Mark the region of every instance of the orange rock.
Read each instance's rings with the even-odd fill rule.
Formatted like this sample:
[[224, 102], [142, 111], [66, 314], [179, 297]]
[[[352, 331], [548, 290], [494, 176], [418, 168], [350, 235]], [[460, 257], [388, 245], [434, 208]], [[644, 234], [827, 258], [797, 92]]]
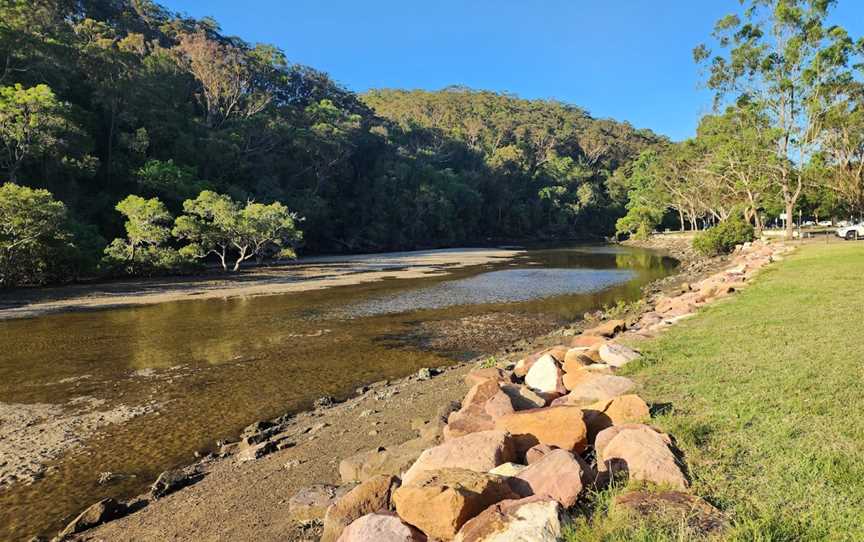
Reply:
[[472, 370], [466, 375], [464, 379], [467, 384], [472, 387], [488, 380], [493, 380], [507, 383], [512, 382], [512, 376], [508, 373], [499, 368], [492, 367], [488, 368], [483, 368]]
[[522, 455], [529, 449], [538, 444], [545, 444], [578, 453], [583, 451], [587, 445], [587, 428], [584, 422], [582, 410], [577, 407], [565, 405], [516, 412], [500, 418], [496, 421], [496, 429], [507, 431], [513, 436], [517, 454]]
[[570, 348], [564, 358], [563, 366], [562, 367], [565, 372], [572, 372], [580, 370], [584, 366], [592, 364], [595, 361], [588, 355], [586, 353], [589, 349], [586, 347]]
[[590, 347], [601, 344], [607, 340], [607, 339], [601, 336], [587, 334], [583, 333], [582, 335], [574, 336], [570, 343], [570, 347]]
[[584, 419], [587, 426], [590, 442], [601, 431], [611, 426], [644, 422], [650, 419], [650, 411], [647, 403], [634, 393], [610, 399], [597, 402], [584, 408]]
[[622, 320], [617, 319], [607, 321], [593, 328], [585, 330], [582, 334], [588, 335], [608, 337], [612, 337], [618, 333], [626, 329], [626, 323]]

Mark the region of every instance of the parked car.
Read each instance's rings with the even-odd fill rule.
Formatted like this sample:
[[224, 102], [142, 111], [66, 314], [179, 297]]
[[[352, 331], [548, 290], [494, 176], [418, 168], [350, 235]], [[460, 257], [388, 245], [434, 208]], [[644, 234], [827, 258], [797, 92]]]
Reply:
[[861, 238], [864, 239], [864, 224], [853, 224], [848, 226], [838, 228], [836, 231], [837, 236], [849, 240], [857, 239]]
[[816, 224], [815, 222], [811, 220], [807, 220], [802, 223], [802, 226], [806, 227], [809, 226], [815, 226]]
[[833, 225], [831, 220], [823, 220], [818, 222], [818, 225], [824, 227], [829, 227]]

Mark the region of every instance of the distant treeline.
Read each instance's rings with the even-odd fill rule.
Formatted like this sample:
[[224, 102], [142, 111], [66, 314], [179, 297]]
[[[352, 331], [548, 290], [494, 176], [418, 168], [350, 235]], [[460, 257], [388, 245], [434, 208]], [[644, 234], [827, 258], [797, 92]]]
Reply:
[[[116, 207], [130, 195], [141, 197], [137, 207], [163, 205], [169, 220], [203, 192], [234, 202], [279, 203], [302, 219], [304, 252], [372, 251], [461, 244], [492, 238], [569, 238], [612, 233], [626, 203], [626, 187], [610, 190], [606, 181], [621, 167], [663, 140], [654, 134], [616, 121], [595, 119], [580, 108], [553, 101], [519, 99], [513, 96], [454, 87], [437, 92], [384, 90], [358, 95], [334, 83], [326, 73], [289, 62], [278, 48], [224, 35], [215, 21], [176, 15], [150, 0], [4, 0], [0, 2], [0, 181], [47, 191], [62, 207], [62, 217], [51, 222], [62, 232], [63, 253], [21, 254], [22, 245], [43, 249], [58, 240], [42, 231], [40, 241], [15, 244], [15, 234], [35, 224], [0, 229], [0, 285], [53, 281], [95, 272], [105, 256], [116, 259], [118, 242], [129, 246], [129, 216]], [[28, 215], [28, 205], [46, 205], [45, 194], [8, 189], [0, 206], [0, 217], [8, 222]], [[14, 279], [1, 271], [34, 261], [70, 258], [53, 273], [16, 273]], [[178, 241], [168, 235], [157, 248], [179, 249]], [[292, 228], [283, 248], [299, 239]], [[148, 266], [124, 265], [119, 267], [129, 273]], [[162, 228], [172, 226], [162, 213]]]

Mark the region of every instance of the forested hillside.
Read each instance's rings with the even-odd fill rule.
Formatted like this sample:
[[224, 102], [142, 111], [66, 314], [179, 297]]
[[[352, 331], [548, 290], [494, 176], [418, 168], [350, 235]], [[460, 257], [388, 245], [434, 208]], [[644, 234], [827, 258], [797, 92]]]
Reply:
[[[7, 225], [29, 206], [49, 211], [40, 215], [40, 238], [26, 254], [21, 247], [0, 250], [0, 284], [40, 282], [93, 273], [111, 239], [118, 238], [107, 253], [112, 273], [168, 272], [213, 255], [249, 259], [260, 240], [250, 232], [238, 241], [236, 231], [271, 226], [256, 259], [287, 253], [298, 244], [297, 228], [303, 230], [302, 249], [307, 252], [366, 251], [452, 245], [489, 239], [578, 237], [611, 233], [624, 205], [623, 194], [609, 193], [605, 183], [614, 171], [660, 141], [656, 135], [620, 122], [594, 119], [583, 109], [552, 101], [531, 101], [501, 94], [452, 87], [439, 92], [374, 91], [360, 96], [338, 85], [326, 73], [290, 62], [278, 48], [224, 35], [215, 20], [197, 20], [173, 14], [150, 0], [0, 0], [0, 181], [50, 192], [5, 189], [0, 214]], [[239, 216], [247, 201], [281, 206], [248, 209], [246, 222], [217, 230], [220, 212]], [[1, 231], [8, 239], [33, 226], [30, 222]], [[172, 221], [182, 213], [191, 217], [179, 232]], [[185, 241], [194, 245], [183, 253], [174, 254]], [[27, 266], [39, 269], [30, 276], [19, 275]]]

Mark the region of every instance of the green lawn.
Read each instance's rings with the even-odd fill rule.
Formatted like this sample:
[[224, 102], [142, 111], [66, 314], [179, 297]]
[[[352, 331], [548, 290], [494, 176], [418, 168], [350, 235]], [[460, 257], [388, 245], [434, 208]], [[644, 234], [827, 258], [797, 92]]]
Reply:
[[[645, 359], [625, 372], [644, 385], [642, 394], [648, 403], [672, 405], [653, 422], [677, 438], [693, 478], [693, 491], [727, 512], [734, 522], [724, 538], [730, 540], [835, 540], [864, 541], [864, 290], [864, 243], [839, 243], [806, 245], [785, 261], [766, 268], [750, 287], [732, 298], [704, 308], [697, 317], [683, 322], [658, 339], [640, 344]], [[627, 529], [603, 513], [609, 492], [598, 496], [595, 519], [567, 538], [574, 540], [628, 540], [689, 539], [689, 535], [671, 527], [665, 534], [645, 528]]]

